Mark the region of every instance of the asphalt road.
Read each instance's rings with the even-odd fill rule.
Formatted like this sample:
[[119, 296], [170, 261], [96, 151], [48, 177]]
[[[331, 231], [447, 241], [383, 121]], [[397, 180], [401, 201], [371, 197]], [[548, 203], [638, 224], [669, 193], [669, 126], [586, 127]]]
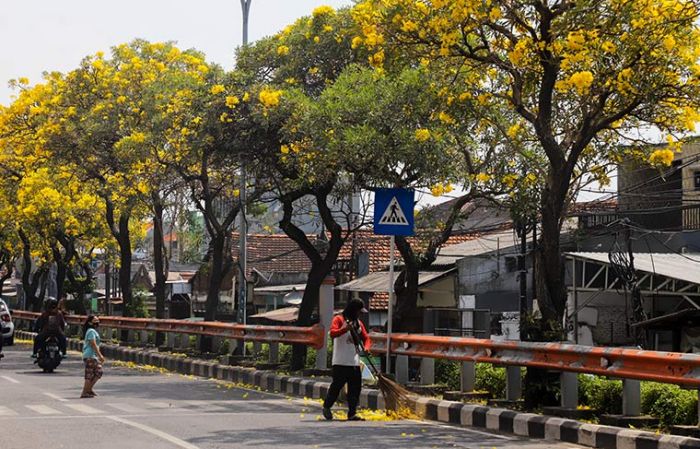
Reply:
[[79, 399], [82, 383], [82, 362], [78, 353], [71, 353], [54, 374], [44, 374], [31, 363], [28, 346], [5, 347], [6, 357], [0, 361], [0, 449], [122, 449], [155, 449], [272, 448], [281, 449], [346, 448], [398, 449], [403, 448], [517, 448], [560, 449], [577, 447], [570, 444], [550, 443], [431, 423], [414, 421], [366, 422], [319, 421], [320, 404], [310, 401], [237, 388], [229, 384], [174, 374], [138, 370], [107, 361], [105, 375], [94, 390], [100, 395], [92, 399]]

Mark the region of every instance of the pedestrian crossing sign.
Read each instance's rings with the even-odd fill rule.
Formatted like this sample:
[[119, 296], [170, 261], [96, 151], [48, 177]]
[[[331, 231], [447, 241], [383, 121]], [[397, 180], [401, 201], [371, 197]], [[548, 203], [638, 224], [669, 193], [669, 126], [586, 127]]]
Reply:
[[393, 235], [408, 236], [413, 235], [414, 219], [413, 215], [414, 205], [414, 191], [411, 189], [377, 189], [375, 193], [374, 216], [374, 233], [381, 235]]

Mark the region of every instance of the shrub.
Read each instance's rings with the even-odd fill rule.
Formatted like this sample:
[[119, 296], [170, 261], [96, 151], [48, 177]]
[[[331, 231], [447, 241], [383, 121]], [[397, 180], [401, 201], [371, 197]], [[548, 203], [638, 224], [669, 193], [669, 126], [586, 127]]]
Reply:
[[501, 398], [505, 397], [506, 381], [506, 373], [504, 367], [498, 367], [485, 363], [476, 363], [476, 390], [489, 392], [492, 398]]
[[461, 387], [461, 363], [455, 361], [440, 359], [435, 359], [435, 378], [436, 384], [445, 385], [451, 390], [459, 390]]
[[583, 395], [588, 398], [589, 403], [583, 405], [588, 405], [592, 408], [597, 410], [601, 413], [606, 414], [622, 414], [622, 389], [623, 391], [622, 381], [614, 380], [610, 380], [598, 377], [594, 377], [586, 386], [588, 389]]
[[642, 412], [653, 416], [659, 418], [661, 425], [666, 427], [673, 425], [693, 425], [697, 423], [697, 392], [694, 390], [684, 390], [676, 385], [663, 384], [650, 382], [642, 382], [641, 400]]

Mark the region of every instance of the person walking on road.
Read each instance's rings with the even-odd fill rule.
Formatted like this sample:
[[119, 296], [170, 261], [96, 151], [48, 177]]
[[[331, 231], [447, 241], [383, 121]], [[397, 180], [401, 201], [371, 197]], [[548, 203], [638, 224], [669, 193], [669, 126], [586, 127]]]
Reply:
[[84, 327], [83, 358], [85, 365], [85, 381], [82, 393], [80, 398], [91, 398], [96, 396], [93, 387], [102, 376], [103, 372], [102, 365], [105, 359], [100, 350], [100, 336], [97, 330], [99, 323], [99, 317], [91, 314], [86, 320]]
[[369, 336], [364, 325], [359, 319], [360, 313], [367, 313], [362, 300], [356, 298], [349, 301], [343, 312], [332, 319], [330, 330], [330, 335], [333, 340], [332, 369], [332, 382], [323, 405], [323, 416], [328, 420], [333, 420], [333, 415], [331, 409], [344, 385], [348, 385], [347, 399], [348, 405], [348, 421], [360, 421], [365, 420], [356, 414], [360, 396], [362, 383], [362, 377], [360, 365], [360, 359], [357, 346], [361, 346], [365, 349], [369, 349], [370, 341]]

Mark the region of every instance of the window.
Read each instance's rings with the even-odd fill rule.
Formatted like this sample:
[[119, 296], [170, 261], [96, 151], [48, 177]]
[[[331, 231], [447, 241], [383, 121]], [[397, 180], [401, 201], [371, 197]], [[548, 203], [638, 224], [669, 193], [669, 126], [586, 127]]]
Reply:
[[695, 190], [700, 190], [700, 171], [695, 171], [694, 174], [694, 186]]

